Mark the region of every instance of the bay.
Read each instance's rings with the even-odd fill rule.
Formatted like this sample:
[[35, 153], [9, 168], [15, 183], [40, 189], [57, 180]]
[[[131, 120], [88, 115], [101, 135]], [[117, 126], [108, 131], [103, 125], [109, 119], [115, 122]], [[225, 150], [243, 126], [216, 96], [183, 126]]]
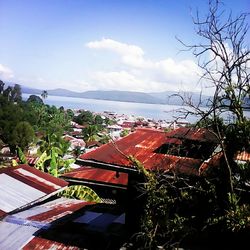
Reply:
[[[122, 115], [122, 114], [130, 116], [142, 117], [158, 121], [159, 120], [164, 120], [168, 122], [172, 122], [177, 118], [184, 120], [192, 124], [200, 118], [193, 115], [194, 116], [189, 116], [184, 119], [183, 114], [180, 112], [184, 109], [190, 110], [189, 107], [185, 106], [154, 104], [139, 103], [125, 102], [114, 101], [91, 99], [79, 98], [59, 96], [54, 96], [50, 95], [44, 100], [44, 104], [53, 105], [59, 108], [62, 106], [66, 109], [79, 109], [88, 110], [92, 112], [102, 112], [107, 111], [116, 113]], [[23, 93], [22, 96], [24, 100], [27, 100], [30, 94]], [[250, 112], [247, 112], [247, 117], [250, 117]], [[231, 117], [225, 117], [225, 119], [229, 119]], [[204, 106], [204, 112], [206, 109]]]

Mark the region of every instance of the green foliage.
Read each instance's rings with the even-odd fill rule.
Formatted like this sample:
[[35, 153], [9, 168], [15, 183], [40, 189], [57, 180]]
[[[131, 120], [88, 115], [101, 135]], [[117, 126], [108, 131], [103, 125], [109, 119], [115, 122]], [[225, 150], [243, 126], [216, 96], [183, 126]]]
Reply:
[[70, 163], [74, 163], [75, 159], [63, 159], [63, 157], [67, 152], [70, 144], [66, 141], [60, 136], [56, 134], [49, 134], [44, 137], [44, 140], [40, 142], [40, 149], [41, 155], [35, 166], [37, 168], [43, 171], [47, 172], [56, 177], [70, 170]]
[[74, 113], [71, 109], [67, 109], [66, 112], [68, 117], [72, 120], [73, 120], [74, 114]]
[[74, 185], [69, 187], [60, 193], [58, 194], [61, 196], [68, 198], [74, 198], [87, 201], [89, 202], [93, 202], [100, 203], [101, 201], [100, 197], [90, 188], [86, 186], [78, 185]]
[[28, 162], [21, 148], [19, 147], [17, 147], [18, 154], [18, 158], [19, 158], [21, 164], [27, 164]]
[[141, 163], [132, 156], [127, 157], [144, 177], [145, 181], [142, 185], [138, 186], [141, 190], [139, 195], [145, 196], [146, 200], [144, 212], [141, 216], [141, 231], [137, 233], [132, 245], [137, 249], [157, 249], [158, 246], [162, 246], [165, 249], [173, 249], [173, 247], [183, 246], [186, 242], [191, 241], [195, 243], [193, 239], [198, 234], [209, 235], [210, 231], [219, 233], [226, 232], [232, 233], [237, 232], [248, 232], [250, 223], [250, 206], [241, 201], [240, 196], [236, 193], [228, 195], [226, 210], [220, 197], [221, 190], [218, 187], [219, 179], [213, 177], [209, 178], [202, 177], [196, 178], [187, 178], [171, 176], [171, 173], [151, 172], [147, 171]]
[[13, 141], [15, 145], [19, 146], [22, 150], [26, 150], [30, 143], [34, 141], [34, 135], [35, 137], [34, 131], [31, 125], [27, 122], [19, 122], [16, 126], [13, 131]]
[[100, 115], [96, 115], [94, 118], [94, 124], [95, 124], [102, 127], [102, 125], [104, 121]]
[[45, 162], [50, 159], [50, 155], [49, 157], [46, 152], [45, 150], [40, 156], [35, 165], [36, 168], [44, 172], [45, 170]]
[[45, 90], [43, 90], [41, 94], [41, 97], [44, 99], [48, 97], [48, 92]]
[[16, 143], [13, 132], [18, 123], [24, 120], [24, 111], [21, 106], [12, 102], [8, 101], [4, 97], [0, 95], [0, 139], [11, 147], [12, 152], [14, 152], [16, 147], [15, 143]]
[[55, 159], [59, 156], [58, 155], [57, 153], [56, 155], [55, 148], [52, 147], [51, 151], [51, 155], [49, 167], [49, 173], [54, 176], [57, 177], [58, 177], [58, 170], [57, 159]]
[[127, 129], [125, 129], [121, 131], [120, 136], [123, 137], [127, 136], [129, 134], [129, 130]]
[[20, 85], [16, 84], [15, 84], [10, 93], [10, 100], [14, 102], [18, 102], [22, 101], [22, 93]]
[[83, 135], [84, 139], [84, 141], [88, 142], [91, 141], [95, 141], [99, 139], [98, 133], [100, 130], [98, 126], [96, 125], [90, 125], [88, 126], [82, 130]]
[[225, 133], [225, 142], [227, 146], [227, 150], [233, 157], [236, 152], [244, 150], [249, 148], [250, 146], [250, 120], [247, 120], [247, 119], [242, 122], [236, 122], [235, 124], [231, 124], [226, 128]]
[[43, 105], [44, 104], [42, 99], [38, 96], [34, 95], [30, 95], [28, 99], [27, 98], [27, 103], [33, 103], [39, 105]]
[[228, 196], [229, 205], [228, 209], [225, 210], [224, 213], [215, 215], [208, 218], [205, 226], [207, 230], [210, 227], [219, 227], [220, 232], [230, 232], [234, 233], [247, 232], [249, 231], [250, 219], [250, 205], [240, 202], [240, 197], [234, 193], [233, 195], [229, 193]]
[[77, 123], [82, 125], [87, 124], [94, 124], [94, 118], [93, 114], [89, 111], [83, 111], [76, 117], [74, 117], [74, 121]]

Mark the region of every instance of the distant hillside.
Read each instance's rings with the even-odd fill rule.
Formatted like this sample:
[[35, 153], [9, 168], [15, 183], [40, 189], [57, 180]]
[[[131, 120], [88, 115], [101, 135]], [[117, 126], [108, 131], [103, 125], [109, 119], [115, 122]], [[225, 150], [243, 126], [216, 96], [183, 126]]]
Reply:
[[76, 92], [64, 89], [58, 88], [59, 89], [50, 90], [46, 91], [48, 92], [48, 95], [60, 96], [71, 97], [83, 98], [82, 95], [83, 93]]
[[200, 93], [194, 92], [180, 92], [182, 93], [171, 91], [164, 91], [166, 92], [151, 93], [149, 94], [161, 100], [164, 104], [173, 105], [183, 105], [183, 101], [181, 97], [180, 96], [180, 95], [185, 98], [183, 99], [191, 98], [192, 102], [195, 104], [201, 103], [202, 106], [206, 106], [209, 99], [211, 99], [211, 96], [208, 96], [204, 95], [200, 96]]
[[[84, 98], [88, 99], [109, 100], [114, 101], [133, 102], [153, 104], [157, 104], [180, 105], [184, 105], [182, 100], [178, 95], [177, 97], [178, 92], [170, 91], [152, 93], [148, 93], [128, 91], [91, 91], [81, 92], [81, 93], [59, 88], [58, 89], [48, 90], [48, 95], [71, 97]], [[38, 95], [40, 96], [43, 90], [34, 88], [30, 88], [25, 86], [21, 86], [22, 88], [22, 92], [24, 93]], [[200, 99], [200, 94], [191, 92], [189, 93], [185, 92], [181, 94], [192, 96], [193, 103], [198, 103]], [[202, 106], [206, 106], [207, 101], [209, 98], [209, 96], [202, 96]], [[10, 83], [7, 85], [14, 85], [13, 83], [11, 84]]]
[[124, 91], [89, 91], [82, 93], [81, 97], [86, 98], [96, 99], [107, 100], [117, 101], [130, 102], [148, 103], [155, 104], [161, 104], [163, 103], [161, 99], [155, 97], [150, 95], [150, 94], [140, 92]]
[[[159, 104], [180, 105], [184, 104], [182, 100], [178, 95], [177, 97], [178, 92], [170, 91], [154, 93], [133, 92], [131, 91], [88, 91], [80, 93], [67, 90], [63, 89], [56, 89], [54, 90], [49, 90], [48, 93], [50, 95], [74, 97], [90, 99], [107, 100], [115, 101], [132, 102], [144, 103]], [[192, 96], [193, 103], [198, 103], [200, 99], [200, 94], [196, 93], [186, 93], [185, 91], [184, 95]], [[206, 105], [207, 100], [210, 96], [202, 96], [203, 105]]]

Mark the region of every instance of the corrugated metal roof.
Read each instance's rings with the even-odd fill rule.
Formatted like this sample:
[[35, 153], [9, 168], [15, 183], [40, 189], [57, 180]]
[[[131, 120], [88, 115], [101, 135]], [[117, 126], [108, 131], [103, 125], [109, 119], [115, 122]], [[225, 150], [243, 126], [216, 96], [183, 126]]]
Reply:
[[80, 200], [63, 198], [58, 198], [58, 199], [45, 203], [41, 205], [30, 208], [30, 209], [7, 216], [4, 220], [8, 222], [23, 224], [28, 225], [26, 224], [32, 225], [39, 228], [44, 227], [48, 228], [53, 222], [58, 220], [84, 207], [93, 203]]
[[97, 149], [93, 151], [87, 153], [80, 156], [80, 158], [85, 159], [95, 160], [95, 161], [130, 167], [132, 165], [126, 156], [132, 155], [140, 161], [147, 167], [151, 168], [152, 166], [147, 165], [145, 161], [150, 161], [152, 158], [154, 163], [158, 157], [161, 162], [165, 158], [161, 155], [153, 152], [160, 146], [165, 143], [168, 139], [163, 131], [152, 130], [144, 129], [139, 129], [134, 132], [123, 138], [122, 138], [114, 143], [110, 143], [103, 145]]
[[204, 141], [209, 142], [214, 142], [214, 143], [218, 142], [218, 140], [214, 133], [211, 131], [207, 129], [201, 128], [193, 128], [181, 127], [179, 128], [170, 132], [166, 134], [168, 135], [166, 136], [171, 137], [181, 139], [204, 142]]
[[244, 151], [239, 153], [238, 153], [235, 158], [235, 160], [242, 161], [250, 162], [250, 152]]
[[0, 249], [7, 250], [13, 250], [22, 249], [23, 246], [33, 238], [34, 233], [38, 231], [38, 229], [34, 227], [30, 226], [24, 226], [16, 224], [5, 222], [0, 222]]
[[23, 247], [22, 246], [22, 250], [80, 250], [81, 248], [75, 246], [71, 246], [63, 243], [39, 237], [35, 237]]
[[[204, 132], [200, 130], [192, 130], [194, 134], [193, 137], [191, 132], [185, 128], [181, 128], [167, 133], [160, 130], [144, 129], [138, 129], [134, 132], [123, 138], [122, 138], [114, 143], [108, 143], [95, 150], [82, 155], [79, 157], [82, 159], [111, 164], [119, 166], [125, 166], [129, 168], [133, 167], [133, 163], [128, 160], [127, 156], [131, 155], [141, 162], [145, 167], [147, 169], [151, 170], [155, 169], [170, 170], [180, 173], [193, 174], [199, 174], [199, 167], [202, 162], [202, 159], [197, 159], [166, 154], [158, 153], [157, 149], [165, 144], [175, 144], [179, 145], [182, 144], [182, 139], [173, 137], [177, 135], [183, 135], [183, 133], [188, 131], [188, 138], [194, 138], [204, 140], [205, 136]], [[199, 131], [196, 134], [195, 131]]]
[[[88, 202], [63, 198], [58, 198], [58, 199], [42, 204], [12, 215], [7, 216], [4, 221], [0, 222], [0, 249], [8, 249], [12, 250], [19, 249], [68, 249], [66, 250], [75, 249], [79, 249], [78, 247], [72, 246], [40, 237], [38, 235], [40, 230], [45, 230], [51, 227], [52, 223], [60, 221], [61, 219], [65, 219], [67, 215], [71, 215], [76, 211], [92, 203]], [[34, 236], [37, 235], [38, 237]]]
[[31, 204], [47, 197], [52, 194], [57, 192], [68, 185], [66, 181], [56, 178], [48, 174], [42, 172], [34, 168], [30, 167], [26, 165], [21, 165], [17, 167], [13, 167], [5, 168], [0, 169], [0, 216]]
[[[83, 201], [64, 198], [60, 198], [51, 201], [15, 214], [9, 215], [0, 223], [0, 249], [9, 249], [13, 250], [18, 249], [62, 249], [66, 250], [75, 249], [108, 249], [107, 246], [117, 243], [117, 239], [113, 236], [120, 237], [125, 229], [125, 217], [123, 212], [117, 210], [117, 206], [107, 206], [103, 204], [95, 204]], [[120, 248], [111, 248], [115, 250]]]
[[90, 181], [100, 183], [106, 184], [110, 184], [122, 186], [126, 186], [128, 182], [128, 174], [124, 173], [120, 173], [115, 171], [101, 169], [89, 167], [81, 167], [81, 168], [73, 170], [62, 175], [63, 178], [67, 180], [71, 179], [80, 180]]

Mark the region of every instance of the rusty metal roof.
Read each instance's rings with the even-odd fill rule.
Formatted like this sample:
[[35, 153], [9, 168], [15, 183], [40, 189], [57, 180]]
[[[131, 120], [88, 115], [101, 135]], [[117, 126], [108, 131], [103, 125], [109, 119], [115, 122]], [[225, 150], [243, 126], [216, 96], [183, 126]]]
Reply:
[[112, 164], [118, 166], [125, 166], [129, 168], [133, 168], [133, 163], [128, 160], [127, 156], [131, 155], [141, 162], [145, 167], [147, 169], [152, 170], [156, 169], [169, 170], [180, 173], [191, 174], [198, 174], [198, 170], [203, 160], [160, 153], [156, 150], [164, 144], [174, 144], [181, 145], [182, 141], [181, 137], [183, 137], [185, 132], [188, 138], [195, 138], [195, 140], [205, 140], [206, 136], [204, 131], [199, 129], [193, 130], [182, 128], [167, 133], [161, 130], [151, 129], [138, 129], [134, 132], [123, 138], [122, 138], [114, 143], [108, 143], [93, 151], [81, 155], [80, 158], [84, 160], [91, 160], [98, 162]]
[[[59, 199], [44, 203], [15, 214], [9, 215], [0, 222], [0, 249], [10, 250], [17, 249], [62, 249], [66, 250], [79, 249], [107, 249], [107, 245], [112, 245], [116, 241], [115, 237], [119, 238], [122, 233], [125, 229], [124, 225], [125, 221], [124, 212], [117, 210], [117, 206], [107, 206], [103, 204], [95, 204], [83, 201], [64, 198], [57, 198]], [[122, 244], [119, 240], [116, 243]], [[111, 249], [119, 249], [118, 247]]]
[[122, 138], [114, 143], [111, 142], [107, 144], [103, 145], [95, 150], [84, 154], [80, 156], [81, 159], [85, 159], [94, 160], [100, 162], [113, 164], [118, 165], [131, 167], [132, 165], [126, 156], [132, 155], [144, 164], [146, 168], [152, 168], [152, 162], [153, 164], [157, 161], [161, 161], [164, 159], [163, 155], [158, 154], [153, 152], [160, 146], [168, 141], [178, 142], [178, 139], [167, 138], [165, 133], [163, 131], [147, 129], [139, 129], [125, 137]]
[[13, 167], [5, 168], [0, 169], [0, 217], [14, 211], [32, 204], [48, 197], [60, 191], [69, 184], [66, 181], [56, 178], [50, 175], [40, 171], [27, 165], [21, 165], [17, 167]]
[[244, 151], [242, 152], [241, 152], [237, 154], [236, 155], [235, 160], [241, 161], [250, 162], [250, 152]]
[[77, 180], [90, 181], [96, 183], [107, 184], [111, 184], [119, 186], [126, 186], [128, 182], [128, 174], [124, 173], [121, 173], [114, 171], [102, 169], [89, 167], [82, 167], [77, 169], [76, 169], [66, 173], [62, 175], [63, 178], [69, 181], [71, 179]]
[[177, 129], [167, 133], [167, 136], [170, 137], [181, 139], [204, 142], [204, 141], [209, 142], [214, 142], [214, 143], [218, 142], [218, 140], [214, 133], [211, 131], [207, 129], [203, 128], [193, 128], [181, 127]]

